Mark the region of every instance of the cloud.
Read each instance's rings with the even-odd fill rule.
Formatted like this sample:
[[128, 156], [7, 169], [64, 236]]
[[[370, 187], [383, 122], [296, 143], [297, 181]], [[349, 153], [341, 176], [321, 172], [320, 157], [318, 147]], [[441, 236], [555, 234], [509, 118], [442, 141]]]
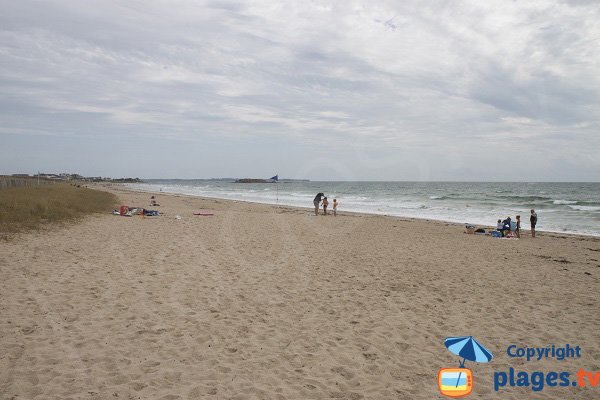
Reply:
[[[45, 135], [125, 137], [179, 141], [212, 141], [243, 146], [249, 138], [258, 142], [281, 141], [292, 151], [304, 152], [302, 158], [322, 157], [322, 146], [336, 148], [327, 155], [351, 163], [356, 148], [369, 148], [373, 155], [362, 159], [385, 157], [383, 147], [418, 152], [434, 172], [441, 171], [436, 160], [450, 153], [484, 162], [498, 152], [513, 151], [517, 157], [529, 157], [541, 148], [545, 155], [560, 159], [557, 144], [581, 155], [587, 166], [600, 167], [600, 160], [589, 151], [600, 144], [596, 134], [600, 117], [600, 25], [600, 11], [594, 2], [576, 1], [487, 2], [349, 1], [320, 2], [222, 1], [184, 1], [173, 4], [156, 1], [114, 1], [80, 4], [57, 0], [40, 3], [31, 1], [7, 2], [0, 17], [0, 135]], [[454, 179], [470, 178], [459, 174]]]

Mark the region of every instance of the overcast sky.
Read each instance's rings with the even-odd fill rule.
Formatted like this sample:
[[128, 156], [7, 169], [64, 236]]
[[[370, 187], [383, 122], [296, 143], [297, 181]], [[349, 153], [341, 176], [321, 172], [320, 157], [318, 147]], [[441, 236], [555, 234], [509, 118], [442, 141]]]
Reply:
[[268, 177], [277, 173], [282, 177], [321, 180], [438, 180], [599, 181], [600, 173], [600, 2], [596, 1], [276, 1], [52, 1], [0, 0], [0, 173], [70, 172], [96, 176], [157, 178]]

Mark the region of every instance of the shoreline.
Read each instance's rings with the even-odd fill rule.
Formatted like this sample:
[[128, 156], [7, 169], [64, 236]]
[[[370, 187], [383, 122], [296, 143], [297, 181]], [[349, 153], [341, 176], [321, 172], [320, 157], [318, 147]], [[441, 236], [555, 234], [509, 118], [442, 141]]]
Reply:
[[[306, 207], [283, 204], [276, 204], [246, 200], [242, 200], [219, 197], [205, 196], [200, 196], [188, 194], [146, 190], [127, 187], [120, 183], [116, 183], [121, 190], [137, 193], [145, 193], [162, 196], [180, 196], [192, 198], [213, 200], [211, 199], [252, 204], [274, 207], [284, 207], [292, 209], [314, 211], [314, 207]], [[361, 211], [348, 211], [344, 210], [337, 213], [343, 215], [378, 216], [380, 217], [422, 221], [433, 223], [451, 224], [464, 228], [468, 222], [463, 223], [459, 222], [442, 219], [422, 218], [411, 216], [403, 216], [380, 213], [372, 213]], [[595, 238], [600, 239], [600, 234], [597, 235], [591, 234], [536, 229], [536, 235], [540, 234], [557, 237], [572, 237]], [[476, 226], [486, 229], [486, 231], [496, 230], [494, 225], [475, 224]], [[531, 235], [530, 229], [522, 229], [522, 236], [526, 237]], [[102, 183], [95, 183], [92, 185], [98, 185], [105, 188], [115, 188], [115, 186], [108, 186]]]

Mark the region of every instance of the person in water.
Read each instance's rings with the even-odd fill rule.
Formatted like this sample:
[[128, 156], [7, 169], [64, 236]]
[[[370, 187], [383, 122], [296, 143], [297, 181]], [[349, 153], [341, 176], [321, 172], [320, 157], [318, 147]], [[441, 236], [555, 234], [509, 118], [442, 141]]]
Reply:
[[314, 199], [313, 203], [315, 208], [315, 215], [318, 215], [319, 208], [321, 201], [321, 200], [324, 196], [324, 193], [320, 193], [322, 192], [318, 193]]

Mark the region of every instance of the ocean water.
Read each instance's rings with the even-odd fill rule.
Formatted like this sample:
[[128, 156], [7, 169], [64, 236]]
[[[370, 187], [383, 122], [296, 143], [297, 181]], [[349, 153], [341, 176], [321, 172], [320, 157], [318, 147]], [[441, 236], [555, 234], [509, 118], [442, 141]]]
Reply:
[[340, 211], [348, 211], [494, 226], [497, 220], [521, 215], [523, 229], [529, 229], [529, 209], [534, 208], [538, 214], [537, 230], [600, 236], [600, 183], [534, 183], [434, 182], [290, 182], [246, 184], [229, 181], [199, 180], [148, 180], [144, 183], [127, 185], [136, 190], [183, 194], [189, 195], [312, 208], [315, 194], [322, 191], [332, 203], [333, 197], [338, 199]]

